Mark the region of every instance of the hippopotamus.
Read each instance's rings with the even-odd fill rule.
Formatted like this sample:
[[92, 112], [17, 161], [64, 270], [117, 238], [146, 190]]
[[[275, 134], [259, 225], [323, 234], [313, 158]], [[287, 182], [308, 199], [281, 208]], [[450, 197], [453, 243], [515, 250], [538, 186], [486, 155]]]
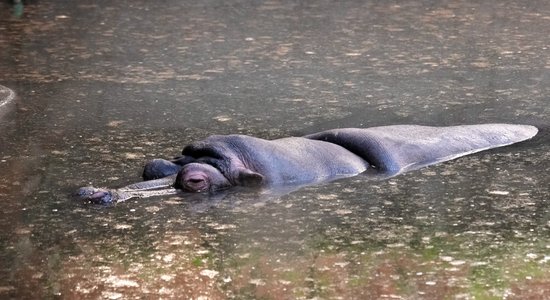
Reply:
[[439, 127], [415, 125], [398, 125], [364, 128], [348, 128], [334, 129], [298, 137], [291, 137], [269, 140], [243, 135], [213, 135], [203, 140], [189, 144], [183, 148], [182, 155], [171, 160], [155, 159], [146, 164], [143, 171], [143, 181], [117, 189], [99, 189], [90, 187], [81, 188], [78, 193], [82, 198], [95, 202], [104, 203], [117, 202], [136, 197], [144, 197], [180, 191], [194, 193], [214, 193], [236, 186], [271, 188], [286, 186], [304, 186], [357, 175], [362, 173], [379, 174], [389, 177], [430, 165], [488, 149], [509, 145], [532, 138], [539, 131], [536, 127], [528, 125], [500, 124], [482, 124]]

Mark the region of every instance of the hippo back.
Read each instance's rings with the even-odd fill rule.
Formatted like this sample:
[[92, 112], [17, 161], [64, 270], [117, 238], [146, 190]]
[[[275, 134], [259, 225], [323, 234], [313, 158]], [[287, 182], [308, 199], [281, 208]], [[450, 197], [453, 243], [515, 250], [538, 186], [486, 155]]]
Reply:
[[453, 159], [462, 156], [492, 148], [508, 145], [528, 139], [534, 136], [538, 131], [536, 127], [525, 125], [497, 124], [483, 124], [481, 125], [469, 125], [442, 127], [434, 127], [414, 125], [399, 125], [368, 128], [364, 129], [350, 128], [329, 130], [305, 136], [305, 138], [320, 140], [337, 144], [360, 156], [379, 169], [394, 174]]

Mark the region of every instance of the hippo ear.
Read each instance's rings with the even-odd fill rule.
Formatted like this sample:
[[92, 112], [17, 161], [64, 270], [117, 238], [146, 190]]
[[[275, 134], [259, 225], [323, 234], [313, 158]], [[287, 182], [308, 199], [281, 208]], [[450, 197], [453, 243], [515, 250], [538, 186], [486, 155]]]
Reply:
[[264, 180], [264, 176], [258, 173], [252, 171], [248, 169], [239, 169], [238, 174], [238, 181], [239, 185], [252, 187], [256, 186], [260, 186], [263, 184]]

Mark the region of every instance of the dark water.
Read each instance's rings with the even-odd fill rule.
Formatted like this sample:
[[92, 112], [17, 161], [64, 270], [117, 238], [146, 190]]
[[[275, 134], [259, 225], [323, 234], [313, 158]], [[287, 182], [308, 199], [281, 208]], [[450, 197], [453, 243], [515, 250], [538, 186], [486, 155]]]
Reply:
[[[378, 299], [435, 299], [550, 298], [550, 153], [548, 126], [550, 122], [550, 3], [543, 1], [281, 1], [30, 1], [16, 8], [4, 1], [0, 5], [0, 84], [15, 90], [17, 98], [0, 107], [0, 298], [129, 299], [153, 298], [196, 299]], [[537, 138], [525, 143], [478, 154], [379, 182], [359, 177], [307, 188], [277, 198], [252, 191], [239, 191], [215, 198], [173, 196], [131, 201], [108, 208], [74, 202], [69, 194], [82, 185], [118, 186], [139, 180], [142, 164], [149, 158], [175, 156], [186, 143], [214, 134], [244, 133], [269, 139], [337, 127], [362, 127], [397, 124], [454, 125], [486, 122], [527, 123], [544, 128]]]

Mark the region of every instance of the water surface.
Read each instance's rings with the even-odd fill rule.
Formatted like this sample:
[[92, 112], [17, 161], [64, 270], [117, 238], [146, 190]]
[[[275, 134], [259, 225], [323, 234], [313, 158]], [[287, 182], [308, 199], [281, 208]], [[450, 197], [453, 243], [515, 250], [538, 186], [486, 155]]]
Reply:
[[[135, 298], [252, 299], [374, 299], [378, 298], [435, 299], [541, 298], [550, 296], [549, 134], [550, 54], [549, 49], [550, 4], [542, 1], [415, 1], [399, 2], [377, 1], [295, 1], [209, 1], [33, 1], [16, 9], [4, 2], [0, 3], [0, 84], [15, 90], [17, 98], [0, 108], [0, 198], [3, 204], [0, 220], [0, 298], [131, 299]], [[83, 185], [118, 186], [137, 181], [146, 159], [177, 156], [184, 144], [215, 134], [243, 133], [269, 139], [339, 127], [363, 127], [397, 124], [452, 125], [486, 122], [527, 123], [543, 128], [533, 141], [462, 158], [379, 182], [360, 176], [273, 197], [254, 191], [237, 191], [214, 197], [160, 197], [103, 207], [74, 201], [69, 194]]]

